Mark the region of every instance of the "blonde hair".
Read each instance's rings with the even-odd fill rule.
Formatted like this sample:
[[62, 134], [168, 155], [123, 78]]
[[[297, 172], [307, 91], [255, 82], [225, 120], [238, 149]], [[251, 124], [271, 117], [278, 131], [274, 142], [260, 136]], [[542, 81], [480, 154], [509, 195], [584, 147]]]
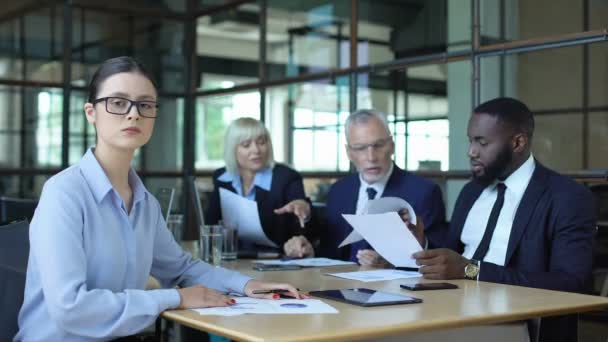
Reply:
[[242, 118], [239, 118], [231, 122], [226, 131], [224, 139], [224, 159], [226, 166], [226, 170], [233, 175], [239, 175], [239, 166], [236, 157], [236, 149], [238, 145], [247, 140], [262, 137], [266, 138], [268, 146], [268, 154], [265, 166], [268, 167], [273, 167], [274, 163], [273, 148], [271, 139], [268, 131], [262, 122], [252, 118], [246, 117]]

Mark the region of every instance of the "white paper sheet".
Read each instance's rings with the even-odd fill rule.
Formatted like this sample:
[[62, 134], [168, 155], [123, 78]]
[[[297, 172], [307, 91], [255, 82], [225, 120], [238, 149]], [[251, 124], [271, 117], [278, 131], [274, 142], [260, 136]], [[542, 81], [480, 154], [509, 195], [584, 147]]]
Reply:
[[329, 275], [346, 279], [355, 280], [366, 282], [383, 281], [399, 279], [421, 277], [422, 275], [415, 271], [407, 271], [391, 269], [384, 269], [380, 270], [360, 271], [353, 272], [331, 273], [326, 273]]
[[350, 244], [363, 240], [363, 238], [357, 231], [353, 229], [351, 232], [338, 247], [339, 248], [343, 247]]
[[244, 314], [334, 314], [339, 312], [335, 308], [318, 299], [280, 299], [276, 300], [270, 299], [262, 299], [243, 297], [235, 298], [236, 304], [225, 307], [206, 308], [193, 310], [202, 315], [209, 315], [232, 316]]
[[225, 189], [219, 188], [222, 216], [225, 223], [236, 226], [238, 230], [238, 237], [264, 246], [279, 247], [266, 236], [262, 228], [258, 212], [257, 202], [245, 198]]
[[298, 265], [304, 267], [318, 267], [333, 266], [350, 265], [355, 264], [354, 262], [325, 258], [302, 258], [304, 259], [276, 260], [253, 260], [254, 263], [270, 265]]
[[391, 212], [382, 214], [352, 215], [342, 215], [353, 228], [362, 235], [367, 242], [374, 248], [374, 250], [390, 263], [398, 267], [409, 267], [418, 268], [414, 260], [410, 255], [423, 249], [417, 240], [396, 212]]
[[[408, 202], [401, 198], [395, 197], [382, 197], [377, 199], [369, 201], [363, 210], [363, 214], [378, 214], [390, 212], [397, 212], [403, 209], [407, 209], [410, 216], [410, 223], [417, 224], [416, 215], [414, 209]], [[338, 247], [340, 248], [349, 244], [363, 240], [363, 237], [354, 229]]]
[[369, 201], [364, 212], [367, 214], [379, 214], [391, 212], [398, 212], [403, 209], [407, 209], [409, 213], [410, 218], [410, 222], [415, 225], [417, 221], [415, 212], [413, 208], [408, 202], [401, 198], [395, 197], [382, 197], [377, 199]]

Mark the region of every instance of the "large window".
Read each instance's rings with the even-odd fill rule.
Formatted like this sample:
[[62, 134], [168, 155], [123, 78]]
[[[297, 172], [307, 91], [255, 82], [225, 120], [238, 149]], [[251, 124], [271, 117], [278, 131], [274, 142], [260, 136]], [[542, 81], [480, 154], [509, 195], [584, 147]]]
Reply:
[[449, 168], [449, 124], [447, 119], [412, 121], [407, 124], [408, 129], [407, 142], [407, 164], [406, 168], [410, 170], [438, 170], [447, 171]]
[[278, 160], [290, 163], [298, 170], [331, 171], [348, 170], [348, 162], [342, 148], [345, 143], [343, 133], [343, 124], [348, 113], [348, 83], [342, 85], [346, 79], [339, 79], [335, 82], [324, 80], [316, 82], [302, 83], [281, 87], [274, 87], [267, 90], [266, 104], [268, 124], [271, 129], [275, 148], [275, 154]]
[[48, 91], [43, 91], [38, 94], [37, 99], [37, 114], [35, 139], [37, 148], [36, 153], [36, 164], [43, 166], [59, 166], [61, 163], [61, 128], [62, 96], [54, 94]]
[[216, 96], [202, 97], [197, 100], [196, 130], [195, 167], [202, 169], [208, 169], [223, 166], [223, 150], [224, 134], [227, 127], [231, 121], [240, 117], [252, 117], [258, 119], [260, 118], [260, 97], [259, 92], [246, 92], [224, 96]]
[[[412, 171], [462, 171], [468, 168], [466, 126], [472, 108], [481, 102], [499, 96], [514, 96], [526, 102], [537, 116], [533, 149], [542, 162], [563, 172], [608, 167], [606, 143], [608, 128], [606, 19], [608, 7], [603, 1], [440, 0], [412, 1], [339, 0], [155, 1], [143, 7], [129, 3], [93, 5], [83, 2], [58, 3], [46, 2], [36, 9], [12, 0], [13, 16], [6, 15], [0, 23], [0, 173], [3, 194], [38, 194], [40, 180], [78, 161], [87, 148], [95, 144], [95, 129], [84, 120], [83, 108], [91, 75], [104, 59], [125, 55], [135, 56], [147, 66], [159, 85], [160, 114], [150, 143], [137, 154], [133, 165], [160, 186], [165, 183], [183, 187], [183, 177], [196, 173], [205, 177], [215, 168], [223, 166], [223, 142], [226, 126], [237, 117], [248, 116], [263, 120], [272, 136], [276, 160], [329, 179], [352, 169], [345, 152], [344, 121], [354, 109], [373, 109], [386, 113], [396, 146], [394, 159], [397, 165]], [[22, 169], [35, 176], [21, 176]]]

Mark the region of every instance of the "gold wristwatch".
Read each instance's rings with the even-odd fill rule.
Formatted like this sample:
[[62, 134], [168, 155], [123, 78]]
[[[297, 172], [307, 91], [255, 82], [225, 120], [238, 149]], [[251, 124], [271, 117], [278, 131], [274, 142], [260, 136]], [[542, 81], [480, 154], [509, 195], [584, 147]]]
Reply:
[[478, 275], [480, 270], [479, 263], [479, 261], [472, 259], [471, 259], [469, 263], [465, 266], [464, 270], [465, 276], [466, 279], [477, 280]]

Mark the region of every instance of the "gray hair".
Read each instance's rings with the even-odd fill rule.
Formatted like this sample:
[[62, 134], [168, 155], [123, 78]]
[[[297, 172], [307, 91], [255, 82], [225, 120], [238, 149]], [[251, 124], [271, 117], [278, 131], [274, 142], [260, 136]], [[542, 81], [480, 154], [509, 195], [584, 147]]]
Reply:
[[354, 124], [365, 124], [371, 119], [375, 118], [379, 120], [385, 129], [388, 136], [391, 135], [386, 116], [384, 113], [371, 109], [360, 109], [350, 114], [346, 120], [345, 125], [345, 133], [348, 142], [348, 134], [350, 127]]
[[273, 148], [271, 139], [268, 131], [262, 122], [252, 118], [246, 117], [239, 118], [231, 122], [226, 131], [224, 141], [224, 159], [226, 166], [226, 170], [233, 175], [239, 175], [239, 166], [236, 157], [236, 149], [238, 145], [247, 140], [262, 137], [266, 138], [268, 146], [268, 157], [266, 161], [266, 167], [273, 167], [274, 163]]

